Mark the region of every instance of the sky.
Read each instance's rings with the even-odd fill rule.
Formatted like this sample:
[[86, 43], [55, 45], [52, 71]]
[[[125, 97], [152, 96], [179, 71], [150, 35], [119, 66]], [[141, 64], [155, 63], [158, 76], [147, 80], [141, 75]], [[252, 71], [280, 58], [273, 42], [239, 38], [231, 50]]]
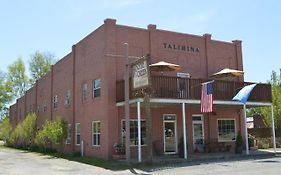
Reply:
[[279, 53], [281, 50], [281, 9], [281, 1], [275, 0], [237, 0], [233, 1], [217, 0], [208, 1], [194, 0], [81, 0], [0, 0], [0, 71], [6, 72], [8, 65], [12, 64], [17, 58], [21, 57], [27, 65], [31, 55], [37, 51], [54, 53], [56, 59], [60, 59], [71, 51], [72, 45], [78, 42], [101, 25], [106, 18], [113, 18], [117, 20], [117, 24], [146, 28], [148, 24], [156, 24], [158, 29], [169, 30], [191, 34], [202, 35], [206, 33], [212, 34], [212, 39], [218, 40], [229, 41], [237, 39], [242, 41], [243, 62], [245, 74], [245, 81], [256, 82], [265, 82], [270, 79], [270, 75], [273, 70], [278, 72], [281, 67], [281, 57]]

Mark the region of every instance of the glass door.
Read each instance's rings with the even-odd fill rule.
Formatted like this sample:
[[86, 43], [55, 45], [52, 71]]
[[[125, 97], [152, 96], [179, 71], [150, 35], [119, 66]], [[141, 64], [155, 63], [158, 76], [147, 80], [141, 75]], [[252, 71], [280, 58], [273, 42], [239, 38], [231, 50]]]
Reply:
[[204, 129], [203, 116], [192, 116], [192, 120], [193, 136], [193, 148], [194, 152], [203, 152], [204, 150]]
[[163, 124], [164, 130], [164, 150], [165, 154], [175, 154], [177, 151], [177, 141], [176, 124], [176, 116], [174, 115], [164, 115], [164, 120]]

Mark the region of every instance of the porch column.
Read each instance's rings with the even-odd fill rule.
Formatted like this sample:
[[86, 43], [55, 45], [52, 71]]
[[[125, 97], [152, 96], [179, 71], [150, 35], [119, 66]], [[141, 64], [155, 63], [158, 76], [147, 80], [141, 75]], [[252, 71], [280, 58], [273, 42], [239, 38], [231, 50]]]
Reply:
[[141, 162], [142, 161], [141, 154], [141, 114], [140, 107], [140, 103], [138, 100], [137, 105], [137, 115], [138, 131], [138, 162]]
[[271, 105], [271, 111], [272, 125], [272, 129], [273, 143], [274, 153], [276, 153], [276, 144], [275, 131], [274, 116], [273, 109], [273, 105]]
[[184, 144], [183, 142], [184, 150], [184, 159], [187, 159], [187, 150], [186, 139], [187, 141], [186, 136], [186, 116], [185, 107], [185, 103], [182, 103], [182, 110], [183, 124], [183, 140]]
[[246, 149], [246, 154], [249, 155], [249, 151], [248, 136], [247, 124], [246, 113], [246, 106], [244, 103], [243, 107], [244, 113], [244, 123], [245, 135]]

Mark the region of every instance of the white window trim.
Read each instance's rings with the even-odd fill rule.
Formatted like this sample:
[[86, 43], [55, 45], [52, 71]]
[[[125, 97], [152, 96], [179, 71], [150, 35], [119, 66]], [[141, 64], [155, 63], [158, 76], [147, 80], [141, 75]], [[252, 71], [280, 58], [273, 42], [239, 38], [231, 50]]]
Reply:
[[[92, 121], [92, 144], [93, 147], [100, 147], [101, 145], [101, 128], [100, 128], [100, 132], [98, 133], [94, 133], [94, 126], [93, 128], [94, 125], [93, 124], [96, 123], [100, 123], [100, 127], [101, 127], [101, 121]], [[99, 134], [100, 136], [99, 145], [94, 145], [94, 141], [93, 136], [95, 134]]]
[[[125, 119], [121, 119], [121, 126], [120, 124], [121, 128], [121, 142], [123, 140], [122, 135], [122, 124], [123, 120], [124, 122], [127, 120]], [[130, 123], [132, 121], [139, 121], [137, 119], [130, 119]], [[130, 147], [138, 147], [138, 145], [131, 145], [130, 143]], [[140, 146], [143, 147], [147, 146], [147, 144], [143, 144], [143, 145]], [[140, 121], [146, 121], [146, 119], [141, 119]], [[125, 125], [126, 125], [127, 124], [125, 124]]]
[[[218, 142], [235, 142], [236, 140], [237, 132], [236, 123], [236, 119], [234, 118], [217, 118], [217, 125], [216, 123], [217, 127], [216, 125], [217, 132], [217, 136]], [[219, 139], [219, 135], [218, 122], [220, 120], [234, 120], [234, 126], [235, 132], [234, 130], [235, 134], [234, 132], [235, 136], [235, 139], [233, 140], [227, 140]]]
[[83, 83], [82, 86], [82, 102], [84, 103], [88, 101], [88, 84], [87, 83]]
[[[58, 108], [58, 95], [54, 95], [56, 96], [53, 96], [53, 108], [56, 109]], [[56, 107], [55, 105], [56, 103]]]
[[72, 91], [68, 90], [65, 92], [64, 101], [64, 106], [66, 107], [70, 107], [71, 101], [71, 92]]
[[[101, 78], [97, 78], [95, 79], [94, 79], [92, 83], [93, 87], [93, 91], [92, 92], [93, 94], [92, 95], [93, 99], [101, 97]], [[99, 90], [100, 88], [100, 96], [95, 97], [94, 94], [96, 93], [93, 93], [97, 90]], [[97, 89], [95, 86], [95, 81], [98, 80], [100, 81], [100, 85]]]
[[[71, 124], [68, 124], [67, 127], [67, 137], [65, 141], [65, 144], [69, 145], [70, 143], [71, 145], [71, 126], [72, 128]], [[70, 134], [69, 132], [70, 129]], [[69, 138], [69, 143], [68, 141]], [[80, 129], [81, 129], [81, 128], [80, 127]], [[80, 130], [80, 132], [81, 132], [81, 131]]]
[[77, 125], [80, 125], [80, 134], [79, 132], [80, 138], [80, 142], [81, 144], [81, 124], [79, 123], [75, 123], [75, 145], [79, 146], [80, 144], [77, 144], [77, 133], [78, 135], [77, 130]]

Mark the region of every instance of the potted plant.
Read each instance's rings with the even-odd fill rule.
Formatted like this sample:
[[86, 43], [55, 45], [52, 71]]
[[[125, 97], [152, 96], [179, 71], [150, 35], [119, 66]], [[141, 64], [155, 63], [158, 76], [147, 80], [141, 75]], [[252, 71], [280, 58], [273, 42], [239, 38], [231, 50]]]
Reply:
[[241, 133], [239, 130], [237, 137], [236, 136], [235, 149], [235, 153], [238, 154], [242, 154], [243, 148], [243, 139], [241, 135]]
[[114, 159], [124, 159], [125, 157], [125, 145], [120, 143], [115, 143], [113, 146], [113, 148], [115, 152], [115, 154], [113, 156]]

